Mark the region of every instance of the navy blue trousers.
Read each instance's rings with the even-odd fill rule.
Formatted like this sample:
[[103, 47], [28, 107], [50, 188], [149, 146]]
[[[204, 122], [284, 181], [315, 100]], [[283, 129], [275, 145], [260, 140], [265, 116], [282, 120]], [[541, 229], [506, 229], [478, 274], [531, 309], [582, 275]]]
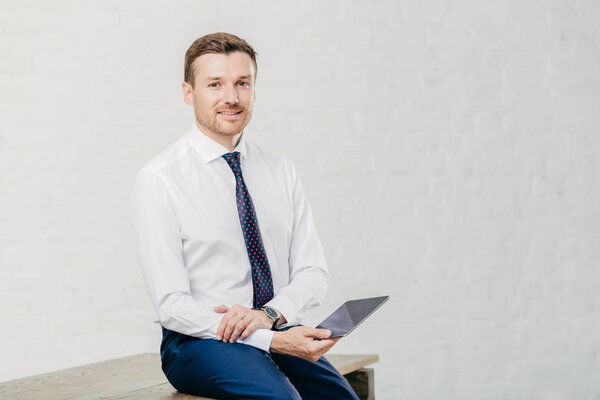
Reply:
[[161, 353], [162, 369], [172, 386], [182, 393], [222, 399], [302, 399], [306, 400], [317, 399], [346, 399], [359, 400], [344, 377], [323, 357], [315, 363], [292, 356], [265, 352], [252, 346], [236, 343], [226, 343], [210, 339], [198, 339], [163, 328], [163, 337], [161, 345]]

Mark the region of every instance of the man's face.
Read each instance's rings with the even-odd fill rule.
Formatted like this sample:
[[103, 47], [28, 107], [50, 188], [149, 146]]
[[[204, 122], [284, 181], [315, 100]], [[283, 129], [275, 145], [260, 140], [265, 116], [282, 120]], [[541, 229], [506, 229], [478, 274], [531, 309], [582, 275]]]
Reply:
[[197, 58], [192, 65], [195, 73], [194, 89], [187, 82], [183, 83], [184, 98], [186, 103], [193, 106], [197, 124], [200, 130], [208, 136], [219, 142], [242, 132], [251, 119], [255, 97], [254, 86], [256, 73], [254, 63], [248, 54], [241, 52], [235, 52], [230, 54], [212, 53], [204, 54]]

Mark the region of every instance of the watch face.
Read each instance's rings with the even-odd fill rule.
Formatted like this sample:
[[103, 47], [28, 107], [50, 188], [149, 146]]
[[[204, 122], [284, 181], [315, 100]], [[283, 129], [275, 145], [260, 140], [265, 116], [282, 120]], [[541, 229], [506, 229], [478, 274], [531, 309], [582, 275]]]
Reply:
[[265, 307], [263, 308], [265, 312], [269, 317], [273, 319], [277, 319], [278, 318], [278, 314], [276, 311], [269, 307]]

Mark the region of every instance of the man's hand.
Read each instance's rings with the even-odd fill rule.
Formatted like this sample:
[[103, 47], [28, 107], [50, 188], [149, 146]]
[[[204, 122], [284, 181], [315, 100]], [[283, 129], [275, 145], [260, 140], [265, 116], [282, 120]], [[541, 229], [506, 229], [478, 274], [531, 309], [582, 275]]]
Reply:
[[[330, 338], [331, 331], [324, 329], [319, 329], [308, 327], [301, 326], [291, 328], [287, 331], [275, 332], [271, 342], [271, 352], [286, 354], [312, 361], [317, 361], [341, 338]], [[314, 338], [322, 339], [316, 341]]]
[[256, 310], [247, 308], [240, 305], [234, 305], [232, 308], [222, 305], [213, 308], [216, 313], [226, 313], [222, 319], [217, 331], [217, 340], [234, 343], [238, 338], [245, 339], [258, 328], [271, 329], [273, 322], [262, 310]]

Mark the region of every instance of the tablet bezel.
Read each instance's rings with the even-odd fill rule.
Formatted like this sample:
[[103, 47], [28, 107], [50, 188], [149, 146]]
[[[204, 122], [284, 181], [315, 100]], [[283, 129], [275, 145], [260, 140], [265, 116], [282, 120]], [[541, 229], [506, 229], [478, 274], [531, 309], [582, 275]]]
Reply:
[[[315, 328], [320, 329], [328, 329], [332, 331], [332, 338], [346, 337], [355, 329], [386, 302], [389, 300], [390, 296], [376, 296], [374, 297], [355, 299], [349, 300], [345, 302], [326, 318]], [[368, 300], [373, 300], [375, 299], [381, 299], [381, 301], [369, 312], [359, 321], [355, 323], [353, 327], [344, 334], [336, 336], [333, 333], [334, 329], [322, 326], [326, 321], [341, 310], [351, 302], [358, 302]]]

